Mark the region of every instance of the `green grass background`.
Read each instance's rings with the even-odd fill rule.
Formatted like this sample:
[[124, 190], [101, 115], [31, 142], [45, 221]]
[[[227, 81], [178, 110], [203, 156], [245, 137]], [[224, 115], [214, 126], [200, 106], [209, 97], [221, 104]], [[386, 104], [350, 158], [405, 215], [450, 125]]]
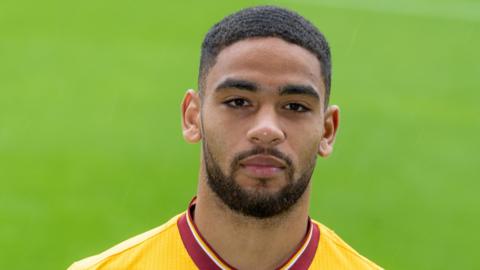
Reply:
[[184, 209], [195, 192], [199, 159], [199, 146], [185, 144], [180, 133], [180, 102], [186, 88], [195, 88], [200, 44], [208, 28], [225, 15], [247, 6], [270, 3], [292, 8], [311, 20], [325, 33], [331, 44], [333, 55], [333, 79], [332, 102], [341, 106], [341, 127], [334, 155], [319, 162], [314, 176], [311, 215], [333, 229], [362, 254], [388, 269], [480, 269], [478, 254], [480, 219], [479, 133], [480, 129], [480, 2], [471, 0], [369, 1], [338, 0], [320, 1], [117, 1], [1, 0], [0, 5], [0, 269], [64, 269], [75, 260], [97, 253], [125, 239], [159, 225]]

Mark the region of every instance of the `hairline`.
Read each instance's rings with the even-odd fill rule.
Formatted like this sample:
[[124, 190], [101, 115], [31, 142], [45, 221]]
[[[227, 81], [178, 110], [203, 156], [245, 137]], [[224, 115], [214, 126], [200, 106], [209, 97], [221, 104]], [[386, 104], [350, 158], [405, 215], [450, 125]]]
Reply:
[[[275, 35], [267, 35], [263, 36], [252, 36], [241, 38], [223, 46], [219, 47], [216, 53], [213, 53], [202, 48], [200, 65], [201, 65], [199, 72], [198, 81], [199, 95], [202, 100], [205, 90], [205, 86], [207, 77], [211, 70], [217, 62], [217, 58], [223, 50], [237, 43], [242, 41], [259, 39], [276, 38], [280, 39], [286, 42], [300, 47], [306, 50], [315, 56], [320, 67], [320, 72], [321, 80], [323, 84], [324, 94], [323, 92], [324, 100], [324, 104], [325, 108], [327, 108], [329, 100], [330, 87], [327, 83], [327, 79], [324, 75], [325, 69], [324, 65], [318, 54], [305, 46], [292, 42], [281, 36]], [[210, 61], [201, 61], [205, 58], [210, 56]], [[204, 55], [204, 53], [208, 53], [209, 55]]]

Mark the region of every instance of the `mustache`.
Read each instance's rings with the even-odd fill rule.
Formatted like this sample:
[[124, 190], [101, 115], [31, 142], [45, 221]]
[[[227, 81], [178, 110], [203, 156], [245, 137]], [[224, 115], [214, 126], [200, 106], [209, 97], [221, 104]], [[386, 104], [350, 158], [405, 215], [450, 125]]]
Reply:
[[269, 148], [257, 147], [250, 150], [245, 151], [241, 152], [235, 156], [232, 162], [233, 167], [238, 167], [241, 160], [242, 160], [251, 156], [262, 154], [265, 155], [270, 155], [275, 157], [284, 161], [287, 166], [291, 168], [293, 164], [292, 160], [288, 156], [277, 149], [273, 148]]

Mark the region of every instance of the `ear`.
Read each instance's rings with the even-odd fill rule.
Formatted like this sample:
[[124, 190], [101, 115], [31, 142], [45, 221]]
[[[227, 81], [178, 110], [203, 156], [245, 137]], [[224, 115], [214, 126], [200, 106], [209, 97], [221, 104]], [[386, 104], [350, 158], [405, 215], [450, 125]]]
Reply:
[[324, 120], [324, 131], [319, 145], [318, 154], [323, 157], [328, 157], [332, 153], [337, 131], [339, 124], [339, 109], [337, 105], [333, 105], [328, 107], [325, 113]]
[[201, 133], [200, 112], [200, 99], [197, 93], [193, 90], [189, 89], [186, 93], [182, 102], [182, 126], [183, 136], [186, 141], [190, 143], [196, 143], [200, 141], [202, 137]]

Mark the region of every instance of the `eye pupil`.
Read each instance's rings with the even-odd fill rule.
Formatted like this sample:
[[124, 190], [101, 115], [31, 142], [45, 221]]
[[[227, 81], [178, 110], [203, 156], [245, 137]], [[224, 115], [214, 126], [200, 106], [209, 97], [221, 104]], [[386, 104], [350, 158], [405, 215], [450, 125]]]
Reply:
[[303, 105], [302, 105], [298, 103], [290, 103], [284, 107], [288, 110], [296, 112], [305, 112], [309, 111], [309, 109]]
[[232, 99], [225, 102], [223, 103], [230, 107], [235, 108], [241, 108], [249, 106], [249, 101], [242, 98], [234, 98], [236, 99]]
[[244, 105], [244, 100], [240, 99], [236, 99], [235, 98], [234, 103], [236, 106], [240, 106]]

